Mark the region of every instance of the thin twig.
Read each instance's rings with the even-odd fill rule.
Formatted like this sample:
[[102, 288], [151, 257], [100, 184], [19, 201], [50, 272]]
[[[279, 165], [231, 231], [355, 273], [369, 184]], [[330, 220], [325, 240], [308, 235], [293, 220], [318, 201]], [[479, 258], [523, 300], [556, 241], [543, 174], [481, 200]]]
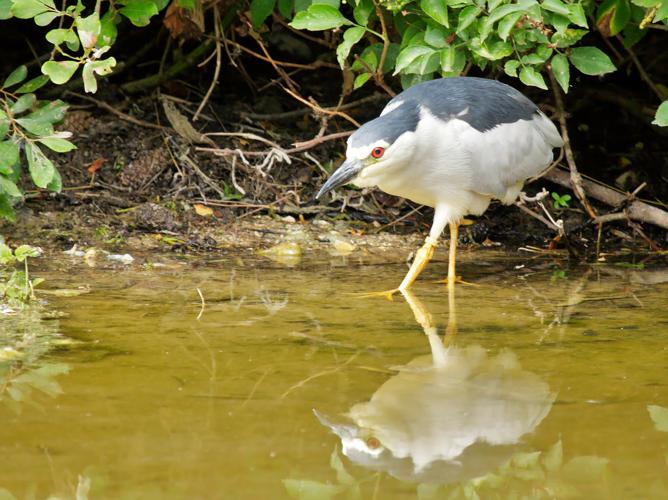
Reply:
[[645, 70], [642, 64], [632, 49], [626, 45], [620, 35], [617, 35], [617, 39], [620, 41], [632, 60], [636, 67], [641, 77], [660, 100], [665, 99], [663, 95]]
[[328, 110], [319, 106], [319, 105], [310, 102], [291, 89], [283, 87], [286, 92], [294, 98], [299, 101], [313, 109], [317, 113], [335, 116], [339, 116], [345, 119], [357, 127], [361, 127], [361, 124], [355, 120], [346, 113], [339, 111], [333, 110]]
[[222, 63], [222, 55], [221, 44], [218, 40], [221, 38], [220, 19], [219, 9], [214, 8], [214, 23], [216, 39], [215, 47], [216, 61], [213, 78], [209, 87], [202, 101], [193, 116], [192, 120], [197, 121], [200, 113], [208, 101], [216, 85], [217, 85]]
[[551, 82], [556, 105], [559, 123], [560, 123], [561, 133], [564, 143], [564, 150], [566, 158], [570, 171], [572, 188], [577, 197], [583, 205], [591, 218], [595, 219], [598, 215], [588, 201], [582, 185], [582, 179], [578, 171], [575, 161], [569, 138], [564, 104], [560, 88], [551, 69], [548, 72]]
[[[335, 69], [339, 68], [337, 65], [323, 61], [317, 60], [310, 64], [304, 64], [282, 61], [278, 61], [272, 58], [265, 52], [268, 55], [263, 55], [252, 50], [235, 41], [227, 40], [228, 44], [233, 45], [242, 51], [247, 53], [252, 56], [276, 66], [309, 70], [315, 70], [324, 67]], [[262, 44], [259, 45], [264, 48]]]
[[123, 120], [143, 127], [161, 130], [171, 130], [171, 128], [141, 120], [120, 111], [108, 104], [104, 102], [91, 97], [67, 90], [64, 95], [71, 95], [93, 103], [97, 106], [114, 114]]
[[196, 287], [196, 290], [200, 298], [201, 303], [201, 307], [198, 315], [196, 319], [199, 321], [204, 311], [206, 303], [203, 295], [200, 289]]
[[419, 205], [410, 211], [404, 215], [386, 224], [379, 227], [372, 232], [375, 234], [379, 233], [383, 230], [393, 226], [406, 219], [415, 213], [419, 213], [419, 212], [423, 207], [423, 205]]
[[[292, 119], [312, 112], [311, 108], [303, 108], [287, 112], [266, 114], [254, 113], [242, 113], [242, 116], [245, 117], [256, 120], [275, 120]], [[342, 111], [356, 108], [363, 105], [380, 100], [386, 99], [385, 95], [378, 93], [374, 94], [342, 105], [338, 107], [325, 107], [321, 109], [332, 111]]]
[[376, 12], [381, 24], [381, 31], [383, 43], [383, 47], [378, 65], [375, 72], [373, 73], [376, 84], [388, 93], [392, 97], [396, 96], [396, 93], [384, 82], [384, 67], [390, 44], [390, 42], [387, 28], [383, 13], [377, 1], [378, 0], [373, 0]]

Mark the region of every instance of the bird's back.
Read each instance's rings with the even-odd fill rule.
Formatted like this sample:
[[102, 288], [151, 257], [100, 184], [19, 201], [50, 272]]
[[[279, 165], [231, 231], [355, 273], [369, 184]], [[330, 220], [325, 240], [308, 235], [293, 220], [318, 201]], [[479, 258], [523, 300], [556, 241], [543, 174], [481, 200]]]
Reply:
[[508, 203], [515, 199], [523, 181], [540, 173], [550, 164], [553, 158], [552, 149], [563, 145], [563, 141], [555, 126], [532, 101], [514, 88], [495, 80], [471, 77], [460, 77], [433, 80], [413, 86], [391, 100], [381, 114], [385, 114], [410, 103], [415, 103], [422, 113], [426, 112], [438, 119], [439, 127], [443, 135], [457, 134], [454, 143], [461, 150], [444, 157], [444, 168], [448, 168], [448, 158], [458, 157], [460, 161], [466, 161], [468, 165], [455, 165], [459, 168], [466, 167], [470, 174], [469, 190], [484, 195], [488, 195]]

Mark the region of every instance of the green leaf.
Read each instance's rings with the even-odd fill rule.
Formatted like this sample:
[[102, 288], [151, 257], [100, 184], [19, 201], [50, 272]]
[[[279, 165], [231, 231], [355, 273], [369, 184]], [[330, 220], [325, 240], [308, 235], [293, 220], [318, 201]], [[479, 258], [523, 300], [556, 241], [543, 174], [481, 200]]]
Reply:
[[435, 48], [444, 48], [448, 46], [447, 39], [448, 35], [451, 30], [446, 30], [444, 27], [433, 22], [430, 22], [427, 26], [424, 35], [424, 41], [429, 45]]
[[426, 45], [410, 45], [402, 50], [398, 55], [393, 75], [399, 74], [402, 70], [408, 66], [417, 58], [425, 55], [434, 53], [435, 51], [433, 48]]
[[345, 25], [353, 24], [340, 13], [339, 10], [328, 5], [312, 5], [305, 11], [297, 12], [290, 26], [296, 29], [304, 29], [314, 31], [318, 31], [336, 28]]
[[364, 85], [369, 79], [370, 79], [371, 75], [370, 73], [360, 73], [355, 79], [353, 85], [353, 89], [357, 89]]
[[47, 186], [47, 189], [54, 192], [61, 192], [62, 188], [62, 179], [58, 171], [54, 167], [54, 174], [52, 179]]
[[150, 22], [150, 18], [158, 14], [158, 8], [154, 2], [150, 0], [129, 0], [123, 8], [119, 9], [119, 12], [130, 20], [133, 25], [140, 27], [148, 25]]
[[663, 102], [658, 108], [656, 113], [655, 118], [652, 122], [652, 124], [664, 127], [668, 125], [668, 100]]
[[640, 7], [647, 8], [652, 8], [660, 4], [662, 0], [632, 0], [632, 3]]
[[15, 257], [18, 262], [22, 262], [28, 258], [35, 258], [40, 256], [41, 252], [39, 248], [28, 245], [21, 245], [15, 249], [14, 252]]
[[569, 92], [568, 91], [570, 78], [570, 68], [568, 60], [565, 55], [559, 54], [555, 54], [551, 61], [551, 65], [552, 71], [557, 81], [565, 93]]
[[28, 162], [29, 170], [32, 179], [36, 186], [42, 188], [46, 188], [53, 179], [55, 174], [55, 168], [50, 160], [45, 156], [37, 145], [33, 143], [27, 142], [25, 144], [25, 149]]
[[77, 148], [74, 144], [66, 140], [59, 137], [44, 137], [37, 140], [46, 146], [50, 149], [54, 151], [59, 153], [63, 153], [68, 152]]
[[441, 75], [445, 77], [456, 76], [460, 75], [466, 64], [466, 57], [464, 51], [458, 50], [452, 45], [441, 50], [440, 53]]
[[61, 15], [59, 12], [47, 11], [49, 12], [44, 12], [39, 14], [34, 17], [34, 22], [39, 26], [46, 26], [52, 22], [53, 20]]
[[565, 16], [568, 16], [570, 12], [568, 6], [560, 0], [544, 0], [542, 4], [542, 8], [549, 11]]
[[42, 65], [41, 70], [45, 75], [48, 75], [52, 82], [60, 86], [70, 80], [79, 65], [78, 61], [47, 61]]
[[54, 132], [52, 125], [48, 122], [42, 119], [38, 119], [30, 118], [30, 114], [29, 116], [17, 119], [15, 122], [27, 131], [34, 135], [39, 137], [52, 135]]
[[551, 43], [555, 44], [559, 48], [566, 48], [571, 46], [578, 42], [582, 38], [590, 32], [588, 30], [578, 29], [568, 29], [562, 33], [558, 32], [553, 34], [551, 38]]
[[6, 79], [3, 84], [2, 88], [8, 88], [21, 82], [27, 77], [27, 68], [25, 65], [21, 65], [14, 70]]
[[606, 458], [595, 456], [576, 456], [564, 465], [561, 472], [566, 480], [583, 484], [600, 484], [606, 471], [609, 460]]
[[588, 75], [602, 75], [616, 70], [616, 68], [608, 56], [598, 48], [594, 47], [577, 47], [572, 49], [569, 59], [574, 66], [581, 72]]
[[[654, 405], [648, 405], [647, 407], [650, 417], [654, 423], [656, 429], [662, 432], [668, 432], [668, 408], [660, 406]], [[665, 102], [662, 104], [666, 104]]]
[[47, 41], [57, 46], [67, 41], [69, 44], [78, 43], [78, 39], [77, 34], [70, 29], [56, 28], [58, 29], [53, 29], [46, 33], [46, 37]]
[[449, 27], [449, 22], [447, 8], [446, 4], [444, 0], [420, 0], [420, 7], [427, 15], [440, 24], [446, 27]]
[[476, 54], [485, 59], [492, 61], [505, 58], [513, 53], [513, 48], [511, 44], [499, 40], [487, 42], [481, 44], [471, 43], [471, 50]]
[[631, 14], [630, 5], [628, 0], [604, 0], [597, 9], [596, 23], [601, 33], [607, 37], [613, 36], [622, 31], [630, 20]]
[[116, 59], [112, 57], [105, 60], [95, 61], [89, 61], [85, 64], [82, 72], [82, 76], [84, 84], [84, 92], [93, 93], [97, 91], [97, 81], [94, 74], [103, 75], [111, 73], [116, 63]]
[[264, 21], [268, 18], [274, 9], [277, 0], [251, 0], [250, 6], [250, 10], [251, 20], [254, 27], [258, 27], [262, 25]]
[[456, 33], [461, 33], [476, 20], [481, 11], [480, 7], [470, 6], [463, 9], [459, 12]]
[[519, 76], [520, 80], [526, 85], [533, 86], [546, 90], [548, 90], [542, 75], [531, 66], [524, 66], [520, 71]]
[[486, 18], [482, 29], [481, 30], [481, 37], [485, 38], [487, 34], [483, 37], [483, 29], [488, 33], [491, 29], [494, 23], [506, 16], [512, 13], [526, 10], [523, 6], [519, 4], [506, 4], [499, 7], [490, 13], [490, 15]]
[[512, 29], [517, 23], [524, 14], [521, 12], [516, 12], [508, 15], [503, 18], [499, 23], [497, 29], [497, 33], [499, 37], [504, 41], [506, 41]]
[[13, 115], [17, 115], [29, 109], [34, 105], [36, 101], [36, 96], [31, 93], [22, 95], [15, 103], [10, 106], [10, 110]]
[[294, 7], [294, 0], [278, 0], [278, 8], [279, 12], [285, 19], [291, 19]]
[[346, 489], [346, 485], [333, 485], [310, 480], [283, 479], [282, 482], [290, 498], [300, 499], [325, 500], [332, 500]]
[[6, 136], [9, 130], [10, 125], [10, 121], [6, 117], [2, 117], [1, 119], [0, 117], [0, 140], [3, 140]]
[[508, 75], [512, 77], [517, 77], [517, 71], [521, 63], [517, 60], [508, 60], [504, 65], [504, 72]]
[[563, 460], [563, 448], [561, 440], [559, 440], [546, 452], [542, 459], [545, 467], [548, 471], [553, 472], [558, 471], [562, 464]]
[[11, 11], [15, 17], [22, 19], [29, 19], [48, 11], [57, 11], [54, 1], [52, 0], [13, 0]]
[[35, 111], [26, 117], [35, 120], [45, 121], [52, 124], [62, 121], [68, 108], [67, 104], [61, 100], [57, 100], [51, 101], [41, 106]]
[[588, 27], [587, 19], [582, 3], [573, 3], [568, 5], [569, 12], [567, 16], [570, 21], [574, 24], [581, 27], [586, 28]]
[[17, 144], [10, 140], [0, 142], [0, 173], [6, 175], [11, 173], [12, 171], [11, 167], [19, 162], [19, 149]]
[[98, 39], [98, 46], [103, 45], [110, 46], [114, 44], [116, 40], [118, 32], [117, 27], [118, 18], [112, 10], [110, 10], [100, 19], [100, 31]]
[[0, 193], [4, 194], [10, 197], [21, 198], [22, 194], [14, 182], [9, 179], [3, 175], [0, 175]]
[[15, 213], [12, 207], [12, 198], [6, 195], [0, 194], [0, 217], [1, 217], [11, 222], [15, 222], [16, 218]]
[[358, 0], [356, 5], [353, 10], [353, 16], [356, 22], [362, 26], [367, 26], [369, 21], [370, 17], [374, 10], [374, 6], [372, 0]]
[[668, 18], [668, 2], [665, 0], [663, 0], [659, 6], [656, 12], [653, 22], [657, 23], [664, 20]]
[[3, 20], [10, 19], [13, 15], [11, 11], [12, 4], [12, 0], [0, 0], [0, 20]]
[[15, 258], [13, 253], [10, 247], [3, 242], [0, 242], [0, 264], [4, 265], [11, 264], [15, 262]]
[[362, 37], [365, 33], [365, 29], [354, 25], [346, 30], [343, 35], [343, 40], [336, 50], [337, 60], [341, 68], [343, 68], [346, 60], [352, 48]]
[[[101, 24], [98, 13], [95, 13], [86, 17], [78, 17], [75, 22], [77, 29], [77, 33], [82, 45], [86, 50], [96, 46], [101, 29]], [[157, 9], [153, 3], [148, 0], [141, 0], [144, 1], [148, 1], [157, 12]], [[120, 9], [121, 13], [127, 6]]]
[[568, 59], [564, 55], [560, 54], [555, 54], [551, 61], [552, 71], [557, 81], [562, 89], [566, 94], [568, 92], [570, 76], [570, 72]]
[[30, 80], [19, 87], [15, 92], [17, 94], [27, 93], [31, 93], [37, 90], [46, 84], [49, 80], [49, 75], [41, 75], [37, 77]]

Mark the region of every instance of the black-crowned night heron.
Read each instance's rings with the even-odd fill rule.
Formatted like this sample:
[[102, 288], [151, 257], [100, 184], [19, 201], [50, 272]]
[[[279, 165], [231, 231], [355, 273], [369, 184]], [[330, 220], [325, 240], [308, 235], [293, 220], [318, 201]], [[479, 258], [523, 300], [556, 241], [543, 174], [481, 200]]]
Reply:
[[345, 161], [321, 188], [316, 198], [343, 184], [351, 183], [360, 187], [376, 186], [388, 193], [406, 198], [435, 209], [431, 230], [423, 245], [417, 252], [409, 271], [397, 289], [385, 293], [389, 294], [409, 288], [432, 257], [439, 238], [446, 225], [450, 227], [448, 282], [454, 284], [458, 225], [466, 214], [481, 215], [494, 197], [507, 205], [513, 203], [518, 196], [525, 180], [543, 172], [553, 162], [553, 149], [563, 145], [563, 141], [554, 124], [526, 97], [514, 88], [494, 80], [470, 77], [458, 77], [430, 81], [415, 85], [390, 100], [379, 117], [363, 125], [349, 137]]

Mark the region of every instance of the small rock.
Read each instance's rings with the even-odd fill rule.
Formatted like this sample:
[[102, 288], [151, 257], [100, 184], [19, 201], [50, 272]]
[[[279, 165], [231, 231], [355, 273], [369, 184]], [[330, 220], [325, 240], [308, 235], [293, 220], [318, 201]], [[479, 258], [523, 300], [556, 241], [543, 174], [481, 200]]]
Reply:
[[284, 242], [278, 244], [271, 248], [259, 251], [258, 253], [271, 259], [279, 263], [291, 266], [299, 263], [302, 253], [301, 247], [295, 242]]
[[177, 231], [180, 229], [180, 225], [173, 213], [168, 209], [160, 205], [152, 203], [146, 203], [136, 208], [133, 212], [135, 227], [150, 230]]
[[127, 254], [111, 254], [107, 255], [107, 259], [113, 261], [122, 263], [128, 265], [126, 264], [131, 264], [134, 260], [134, 259], [131, 255], [126, 253]]
[[80, 257], [84, 256], [84, 252], [81, 250], [79, 250], [77, 244], [75, 244], [68, 250], [63, 251], [64, 254], [76, 257]]

